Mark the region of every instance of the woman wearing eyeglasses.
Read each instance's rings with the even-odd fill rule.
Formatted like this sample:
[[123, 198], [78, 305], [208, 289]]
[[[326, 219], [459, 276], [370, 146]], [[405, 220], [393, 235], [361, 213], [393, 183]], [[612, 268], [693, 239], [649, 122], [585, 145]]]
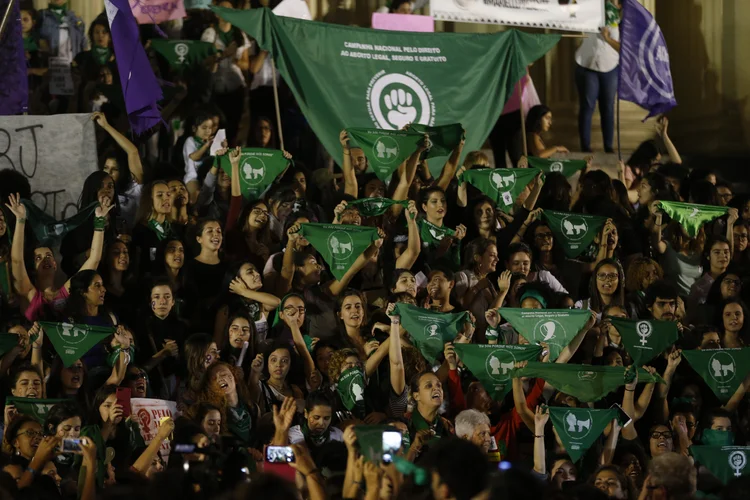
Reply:
[[43, 436], [42, 427], [36, 420], [29, 416], [25, 415], [17, 415], [11, 422], [6, 429], [4, 435], [4, 446], [10, 453], [16, 463], [26, 466], [33, 457], [40, 443]]
[[[226, 230], [227, 234], [227, 241], [226, 248], [228, 256], [233, 260], [243, 259], [251, 262], [261, 270], [272, 253], [278, 250], [278, 246], [273, 244], [269, 221], [269, 206], [262, 200], [258, 200], [245, 206], [240, 214], [238, 209], [241, 205], [241, 196], [238, 191], [237, 196], [233, 196], [233, 203], [227, 218]], [[238, 206], [234, 199], [240, 200]]]
[[675, 451], [674, 446], [674, 436], [672, 431], [668, 426], [661, 424], [653, 425], [649, 432], [649, 453], [652, 459], [665, 453]]
[[624, 294], [624, 274], [621, 265], [616, 261], [612, 259], [604, 259], [597, 264], [591, 277], [589, 287], [589, 297], [577, 303], [577, 307], [584, 309], [588, 309], [595, 312], [600, 316], [604, 308], [608, 306], [613, 306], [624, 307], [625, 303]]
[[146, 398], [147, 396], [149, 385], [149, 381], [147, 371], [142, 367], [135, 365], [130, 365], [127, 370], [126, 374], [123, 381], [120, 385], [131, 389], [131, 398]]

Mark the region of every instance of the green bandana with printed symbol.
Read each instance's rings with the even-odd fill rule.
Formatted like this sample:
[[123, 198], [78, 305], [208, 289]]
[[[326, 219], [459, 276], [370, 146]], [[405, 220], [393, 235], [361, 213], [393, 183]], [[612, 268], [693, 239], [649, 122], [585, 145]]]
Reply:
[[[285, 158], [282, 151], [278, 150], [258, 148], [242, 148], [239, 165], [240, 183], [242, 195], [247, 201], [254, 201], [261, 198], [266, 191], [279, 175], [283, 173], [289, 164], [289, 160]], [[230, 178], [232, 174], [231, 162], [228, 154], [219, 157], [219, 165]]]
[[388, 180], [396, 169], [414, 153], [423, 139], [423, 135], [410, 131], [393, 131], [364, 128], [349, 128], [345, 129], [353, 143], [352, 145], [362, 149], [368, 161], [369, 167], [376, 175], [380, 179], [384, 181]]
[[212, 43], [200, 41], [186, 40], [170, 40], [158, 38], [160, 39], [150, 39], [151, 46], [159, 55], [165, 59], [171, 69], [179, 73], [187, 69], [191, 69], [196, 68], [203, 64], [205, 59], [219, 52]]
[[539, 173], [540, 169], [532, 168], [480, 168], [467, 170], [459, 176], [459, 182], [468, 182], [494, 201], [495, 205], [506, 213], [512, 213], [514, 203], [517, 198]]
[[92, 216], [99, 205], [99, 201], [95, 201], [82, 209], [75, 215], [69, 218], [59, 221], [46, 213], [29, 200], [21, 200], [26, 209], [27, 215], [27, 223], [31, 228], [36, 238], [39, 245], [50, 247], [56, 246], [60, 242], [64, 236], [84, 223]]
[[372, 243], [379, 239], [377, 228], [362, 226], [338, 224], [340, 225], [314, 223], [302, 223], [299, 233], [318, 251], [330, 268], [331, 272], [337, 280], [341, 280], [357, 259]]
[[4, 356], [7, 353], [16, 346], [19, 345], [20, 336], [10, 333], [0, 333], [0, 357]]
[[632, 359], [635, 366], [643, 366], [656, 357], [677, 341], [679, 335], [676, 322], [670, 321], [644, 320], [634, 320], [619, 318], [611, 318], [611, 323], [618, 331], [622, 339], [622, 343]]
[[740, 349], [693, 350], [683, 350], [682, 354], [696, 373], [700, 375], [721, 402], [726, 403], [731, 398], [750, 371], [750, 348], [742, 348]]
[[441, 227], [431, 223], [426, 219], [422, 219], [419, 223], [420, 229], [420, 236], [423, 243], [434, 248], [439, 247], [442, 241], [446, 237], [455, 237], [455, 231], [445, 226]]
[[746, 446], [710, 446], [692, 445], [689, 449], [696, 462], [704, 466], [718, 479], [725, 485], [735, 479], [750, 474], [750, 469], [748, 462], [750, 455], [750, 447]]
[[[634, 377], [634, 373], [630, 372], [624, 367], [614, 367], [598, 365], [587, 365], [529, 362], [525, 368], [514, 370], [513, 377], [529, 377], [542, 378], [559, 391], [574, 397], [583, 402], [595, 402], [626, 383]], [[639, 367], [638, 372], [638, 383], [665, 383], [659, 375], [652, 375]]]
[[40, 322], [55, 350], [60, 357], [65, 367], [69, 367], [83, 356], [97, 344], [115, 333], [116, 328], [112, 327], [102, 327], [83, 324]]
[[19, 414], [31, 416], [38, 422], [44, 426], [45, 421], [51, 408], [57, 404], [70, 402], [70, 399], [62, 399], [58, 398], [52, 399], [22, 398], [18, 397], [8, 396], [5, 402], [5, 406], [12, 405], [15, 407]]
[[353, 367], [344, 371], [339, 378], [337, 385], [337, 391], [344, 407], [353, 413], [356, 418], [362, 419], [365, 415], [365, 406], [364, 393], [366, 385], [363, 371], [358, 367]]
[[350, 201], [346, 204], [357, 207], [361, 216], [366, 217], [374, 217], [382, 215], [388, 211], [393, 205], [400, 205], [407, 209], [409, 201], [407, 200], [393, 200], [388, 198], [376, 197], [371, 198], [364, 198]]
[[358, 425], [354, 427], [354, 431], [357, 438], [357, 444], [361, 454], [367, 462], [378, 463], [382, 462], [384, 453], [388, 452], [391, 456], [395, 456], [398, 450], [390, 449], [386, 450], [383, 435], [384, 432], [396, 432], [400, 434], [400, 432], [397, 428], [387, 425]]
[[599, 216], [544, 210], [543, 215], [555, 237], [555, 244], [561, 245], [565, 254], [569, 258], [576, 258], [590, 247], [606, 222], [608, 218]]
[[570, 178], [578, 172], [586, 168], [587, 162], [584, 160], [568, 160], [546, 159], [531, 156], [527, 157], [529, 166], [541, 170], [544, 174], [555, 173], [559, 173], [563, 175], [567, 178]]
[[465, 323], [469, 319], [468, 312], [452, 313], [443, 313], [435, 312], [404, 303], [397, 303], [393, 315], [400, 316], [402, 326], [410, 335], [415, 345], [430, 363], [434, 363], [443, 351], [445, 343], [453, 341]]
[[536, 361], [541, 353], [541, 347], [533, 345], [502, 345], [470, 344], [455, 344], [454, 348], [458, 357], [468, 369], [479, 381], [493, 400], [500, 401], [511, 391], [512, 373], [516, 362], [525, 361]]
[[430, 149], [423, 154], [423, 159], [434, 158], [443, 158], [447, 159], [458, 146], [464, 137], [464, 131], [462, 125], [458, 123], [440, 126], [430, 126], [414, 123], [409, 126], [408, 130], [412, 132], [418, 132], [422, 138], [426, 134], [428, 135], [432, 144]]
[[555, 361], [563, 350], [583, 328], [592, 315], [588, 310], [550, 309], [543, 310], [537, 309], [501, 308], [500, 313], [513, 327], [516, 331], [532, 344], [547, 343], [550, 349], [550, 361]]
[[567, 453], [574, 463], [578, 462], [592, 445], [599, 437], [611, 421], [618, 417], [618, 409], [597, 409], [562, 407], [549, 407], [550, 419]]
[[725, 207], [666, 201], [660, 201], [659, 203], [662, 210], [671, 218], [679, 223], [686, 231], [689, 237], [693, 238], [696, 237], [700, 229], [704, 224], [709, 222], [728, 213], [729, 207]]

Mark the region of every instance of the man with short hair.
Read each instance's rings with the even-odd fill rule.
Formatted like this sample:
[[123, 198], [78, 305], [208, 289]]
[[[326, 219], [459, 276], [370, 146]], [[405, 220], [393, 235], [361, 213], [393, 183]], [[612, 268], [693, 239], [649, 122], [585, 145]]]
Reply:
[[692, 462], [688, 457], [672, 452], [668, 452], [653, 458], [649, 466], [649, 473], [643, 485], [639, 500], [672, 500], [693, 499], [696, 492], [697, 482], [697, 472]]
[[484, 453], [488, 453], [491, 445], [491, 441], [490, 422], [488, 416], [474, 409], [468, 409], [461, 412], [456, 416], [455, 423], [455, 432], [458, 437], [469, 441], [478, 446]]

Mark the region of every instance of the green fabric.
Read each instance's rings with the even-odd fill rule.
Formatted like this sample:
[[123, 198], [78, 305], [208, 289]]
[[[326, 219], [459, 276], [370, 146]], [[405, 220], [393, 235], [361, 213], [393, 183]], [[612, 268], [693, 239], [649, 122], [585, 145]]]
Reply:
[[215, 29], [217, 37], [223, 44], [226, 49], [229, 45], [235, 40], [234, 34], [236, 27], [232, 25], [229, 31], [225, 32], [217, 28]]
[[41, 424], [44, 425], [44, 422], [51, 408], [57, 404], [70, 401], [71, 400], [61, 398], [53, 399], [22, 398], [18, 397], [8, 396], [6, 398], [5, 405], [13, 405], [20, 414], [27, 415], [32, 417]]
[[704, 224], [724, 215], [728, 213], [729, 207], [725, 207], [666, 201], [659, 201], [661, 208], [670, 218], [679, 222], [691, 238], [696, 237], [700, 229]]
[[393, 200], [388, 198], [375, 197], [371, 198], [363, 198], [346, 202], [350, 205], [358, 207], [359, 212], [362, 217], [374, 217], [382, 215], [388, 211], [393, 205], [400, 205], [407, 209], [409, 201], [407, 200]]
[[39, 322], [44, 330], [58, 355], [59, 355], [65, 367], [69, 367], [84, 355], [97, 344], [115, 333], [116, 328], [112, 327], [107, 327], [93, 326], [82, 324]]
[[[420, 238], [423, 246], [429, 249], [436, 249], [441, 245], [442, 241], [446, 236], [455, 237], [455, 231], [445, 226], [441, 227], [435, 225], [431, 223], [426, 219], [422, 219], [418, 224], [420, 231]], [[457, 241], [452, 244], [448, 250], [439, 262], [449, 265], [460, 265], [460, 260], [461, 242]]]
[[314, 223], [302, 223], [300, 227], [300, 234], [318, 251], [329, 266], [331, 272], [337, 280], [341, 280], [357, 259], [372, 243], [379, 239], [377, 228], [342, 224], [337, 225]]
[[555, 244], [560, 245], [563, 249], [566, 256], [570, 258], [574, 258], [578, 256], [589, 248], [608, 218], [599, 216], [544, 210], [543, 215], [555, 237]]
[[4, 355], [16, 346], [18, 345], [20, 337], [17, 334], [5, 333], [0, 333], [0, 357]]
[[[529, 362], [525, 368], [514, 371], [513, 377], [535, 377], [542, 378], [559, 391], [572, 396], [583, 402], [595, 402], [626, 383], [626, 368], [595, 365], [564, 364]], [[665, 383], [659, 375], [651, 375], [645, 370], [638, 368], [638, 383]]]
[[750, 371], [750, 347], [741, 349], [699, 350], [683, 350], [682, 354], [696, 373], [698, 373], [722, 403], [727, 403]]
[[91, 49], [91, 54], [93, 58], [99, 65], [103, 65], [107, 63], [111, 57], [112, 53], [111, 49], [107, 47], [100, 47], [96, 46]]
[[[282, 151], [278, 150], [258, 148], [243, 148], [241, 153], [239, 167], [241, 191], [244, 198], [250, 201], [260, 199], [265, 192], [278, 176], [283, 173], [289, 164], [289, 160], [285, 158]], [[232, 176], [231, 162], [228, 154], [219, 157], [219, 164], [228, 176]]]
[[732, 446], [734, 443], [735, 436], [732, 431], [708, 429], [704, 429], [701, 434], [701, 444], [711, 446]]
[[330, 425], [326, 428], [324, 432], [320, 434], [315, 434], [311, 432], [308, 426], [307, 419], [305, 418], [302, 423], [300, 427], [302, 433], [307, 444], [317, 447], [321, 446], [329, 441], [330, 439], [331, 428]]
[[501, 401], [511, 389], [512, 374], [515, 362], [526, 361], [536, 361], [541, 353], [541, 347], [533, 345], [496, 345], [474, 344], [455, 344], [454, 348], [458, 357], [483, 386], [493, 400]]
[[6, 297], [10, 296], [12, 290], [11, 285], [11, 280], [12, 274], [10, 270], [10, 260], [8, 259], [0, 263], [0, 293]]
[[337, 385], [337, 391], [344, 407], [353, 413], [356, 418], [362, 419], [365, 415], [365, 408], [364, 391], [366, 386], [363, 371], [358, 367], [353, 367], [344, 371], [339, 378]]
[[587, 310], [551, 309], [535, 309], [503, 308], [498, 311], [513, 327], [518, 333], [531, 343], [537, 343], [544, 342], [550, 345], [550, 361], [555, 361], [563, 350], [584, 327], [587, 322], [591, 317], [591, 313]]
[[82, 208], [77, 214], [67, 219], [58, 222], [54, 217], [47, 214], [33, 203], [29, 200], [21, 200], [26, 209], [27, 215], [27, 223], [31, 228], [37, 240], [39, 245], [51, 247], [57, 245], [65, 235], [87, 221], [95, 211], [100, 202], [97, 201], [93, 202], [86, 207]]
[[173, 71], [180, 73], [187, 69], [195, 69], [199, 67], [203, 64], [204, 60], [218, 52], [215, 46], [208, 42], [188, 40], [171, 40], [158, 38], [150, 40], [151, 46], [157, 54], [163, 57]]
[[489, 168], [469, 169], [459, 176], [459, 182], [467, 182], [471, 184], [494, 201], [497, 207], [507, 213], [512, 213], [514, 202], [527, 186], [541, 170], [531, 168], [499, 168], [495, 169]]
[[23, 41], [24, 51], [29, 52], [34, 52], [39, 50], [37, 42], [34, 36], [29, 36], [27, 37], [23, 37]]
[[434, 363], [443, 351], [445, 343], [453, 341], [469, 317], [467, 312], [453, 313], [443, 313], [435, 312], [404, 303], [397, 303], [394, 310], [393, 314], [400, 317], [403, 328], [409, 333], [415, 344], [422, 354], [430, 363]]
[[609, 423], [618, 416], [618, 411], [614, 409], [599, 409], [560, 407], [549, 407], [550, 419], [566, 451], [574, 463], [579, 461], [594, 442], [598, 439]]
[[[107, 358], [107, 362], [108, 366], [113, 367], [115, 363], [118, 360], [120, 353], [124, 350], [120, 347], [116, 347], [108, 354]], [[130, 363], [134, 362], [135, 358], [135, 348], [136, 347], [132, 346], [126, 350], [129, 356]]]
[[[96, 456], [97, 460], [96, 475], [97, 485], [100, 489], [104, 487], [104, 480], [107, 468], [105, 464], [106, 456], [106, 443], [103, 438], [101, 432], [101, 428], [97, 425], [90, 425], [82, 427], [80, 436], [90, 438], [96, 447]], [[76, 463], [80, 465], [82, 455], [76, 455]], [[79, 475], [79, 483], [83, 484], [82, 478]]]
[[[329, 154], [340, 161], [342, 153], [339, 141], [340, 130], [352, 126], [397, 130], [409, 123], [427, 125], [461, 123], [467, 131], [466, 151], [480, 150], [516, 85], [526, 73], [527, 66], [553, 48], [560, 38], [559, 34], [527, 34], [513, 29], [493, 34], [410, 33], [343, 26], [276, 16], [268, 9], [234, 10], [210, 6], [216, 14], [256, 39], [261, 49], [270, 51], [281, 76], [290, 88], [305, 117]], [[429, 164], [438, 173], [443, 166], [436, 161]]]
[[619, 26], [620, 22], [620, 9], [616, 6], [610, 1], [606, 1], [605, 4], [605, 17], [607, 26], [614, 27]]
[[160, 223], [154, 218], [148, 220], [148, 226], [156, 236], [159, 241], [162, 241], [168, 237], [171, 233], [171, 226], [168, 220], [165, 219], [164, 223]]
[[427, 134], [430, 138], [432, 145], [430, 149], [423, 153], [422, 159], [432, 159], [442, 165], [459, 145], [461, 140], [465, 138], [463, 127], [460, 123], [456, 123], [442, 126], [429, 126], [416, 123], [411, 125], [408, 130], [420, 133], [422, 135]]
[[733, 479], [750, 474], [750, 469], [748, 466], [748, 457], [750, 454], [750, 447], [746, 446], [705, 446], [693, 445], [689, 449], [696, 462], [703, 465], [718, 479], [725, 485]]
[[383, 442], [383, 432], [388, 431], [400, 432], [397, 428], [387, 425], [356, 425], [354, 429], [360, 451], [365, 460], [374, 463], [381, 463], [384, 451]]
[[205, 141], [196, 135], [192, 136], [191, 136], [198, 150], [202, 148], [205, 143]]
[[633, 364], [640, 367], [646, 364], [659, 355], [678, 340], [678, 335], [677, 323], [672, 321], [640, 320], [635, 320], [616, 318], [611, 318], [611, 322], [621, 336], [623, 345], [633, 360]]
[[368, 128], [346, 128], [353, 145], [362, 149], [368, 161], [369, 167], [376, 175], [380, 179], [384, 181], [388, 180], [396, 169], [414, 153], [423, 139], [423, 135], [413, 131], [391, 130], [383, 130]]
[[247, 445], [251, 444], [252, 419], [252, 415], [244, 402], [240, 401], [237, 407], [228, 407], [226, 412], [227, 418], [227, 427], [230, 433], [241, 441], [243, 444]]
[[432, 423], [427, 422], [419, 412], [417, 407], [415, 407], [413, 412], [410, 417], [410, 430], [414, 435], [421, 430], [433, 430], [435, 433], [434, 437], [427, 442], [430, 442], [439, 439], [450, 434], [449, 430], [445, 428], [444, 424], [439, 414], [436, 417]]
[[67, 13], [68, 7], [68, 2], [66, 2], [62, 5], [58, 6], [50, 4], [48, 6], [48, 10], [54, 15], [58, 22], [58, 23], [62, 23], [64, 18]]
[[571, 160], [545, 159], [531, 156], [527, 157], [529, 167], [540, 169], [543, 173], [547, 174], [555, 172], [563, 174], [567, 178], [572, 177], [576, 173], [586, 168], [587, 162], [584, 160]]

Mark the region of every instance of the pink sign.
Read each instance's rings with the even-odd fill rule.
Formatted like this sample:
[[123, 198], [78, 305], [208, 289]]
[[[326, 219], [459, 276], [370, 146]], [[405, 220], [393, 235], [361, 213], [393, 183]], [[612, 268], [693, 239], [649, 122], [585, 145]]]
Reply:
[[373, 13], [372, 18], [372, 28], [377, 29], [393, 31], [420, 32], [434, 32], [434, 17], [428, 16], [404, 14]]
[[171, 20], [183, 18], [186, 14], [183, 0], [131, 0], [130, 5], [133, 13], [136, 19], [139, 24], [157, 24]]

